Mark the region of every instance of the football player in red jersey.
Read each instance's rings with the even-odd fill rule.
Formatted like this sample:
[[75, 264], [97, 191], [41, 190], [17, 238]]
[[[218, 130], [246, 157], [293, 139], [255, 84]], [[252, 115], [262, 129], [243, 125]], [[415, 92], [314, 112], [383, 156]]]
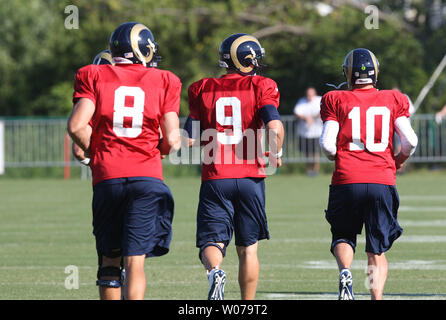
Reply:
[[[226, 278], [224, 271], [219, 268], [225, 255], [225, 251], [235, 231], [235, 244], [239, 259], [239, 282], [242, 299], [254, 299], [259, 275], [259, 264], [257, 256], [258, 241], [269, 237], [265, 208], [265, 192], [264, 179], [266, 175], [261, 144], [261, 130], [265, 124], [269, 138], [270, 150], [269, 157], [274, 167], [281, 166], [283, 135], [283, 127], [277, 109], [279, 105], [279, 93], [277, 85], [273, 80], [255, 74], [264, 55], [264, 50], [256, 38], [247, 34], [234, 34], [224, 40], [219, 48], [220, 66], [225, 67], [228, 73], [218, 78], [206, 78], [192, 84], [188, 89], [190, 114], [184, 128], [189, 134], [191, 145], [197, 139], [204, 144], [204, 156], [202, 168], [202, 179], [197, 216], [197, 233], [196, 246], [200, 249], [199, 256], [208, 273], [209, 287], [208, 300], [222, 300]], [[198, 124], [203, 132], [200, 139], [192, 128]]]
[[[332, 239], [331, 250], [336, 259], [340, 271], [339, 286], [339, 299], [354, 299], [352, 284], [353, 280], [350, 270], [356, 246], [356, 238], [365, 224], [366, 242], [371, 299], [382, 299], [388, 268], [385, 254], [403, 231], [397, 220], [397, 214], [399, 199], [395, 184], [396, 169], [400, 167], [415, 150], [418, 140], [409, 122], [409, 101], [405, 95], [395, 90], [377, 90], [375, 86], [378, 78], [378, 61], [373, 53], [366, 49], [359, 48], [352, 51], [346, 56], [343, 68], [349, 90], [330, 91], [323, 96], [321, 103], [321, 115], [324, 125], [320, 141], [321, 148], [330, 160], [335, 160], [335, 167], [330, 187], [328, 207], [325, 217], [331, 226]], [[402, 144], [400, 153], [394, 157], [392, 142], [395, 130], [399, 136]]]
[[[173, 199], [169, 189], [162, 181], [161, 154], [166, 154], [180, 147], [179, 120], [178, 116], [181, 87], [181, 81], [172, 72], [146, 67], [156, 62], [158, 48], [150, 30], [142, 24], [131, 22], [120, 25], [110, 37], [110, 49], [115, 65], [88, 65], [78, 71], [74, 83], [73, 111], [68, 121], [68, 131], [74, 142], [91, 155], [90, 165], [93, 178], [93, 227], [98, 255], [98, 284], [101, 299], [121, 299], [121, 256], [123, 258], [126, 275], [124, 291], [125, 299], [143, 299], [146, 287], [144, 268], [144, 258], [163, 255], [168, 252], [172, 234], [171, 227], [173, 216]], [[163, 137], [160, 141], [160, 126]]]

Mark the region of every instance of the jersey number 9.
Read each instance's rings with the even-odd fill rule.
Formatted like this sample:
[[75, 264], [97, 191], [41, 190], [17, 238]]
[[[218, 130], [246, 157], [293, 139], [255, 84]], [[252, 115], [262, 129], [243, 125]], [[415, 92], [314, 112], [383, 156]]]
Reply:
[[[216, 122], [221, 126], [232, 126], [232, 135], [229, 135], [225, 132], [217, 132], [217, 139], [220, 144], [227, 145], [237, 144], [240, 143], [243, 137], [242, 119], [241, 112], [241, 104], [240, 100], [236, 97], [220, 97], [216, 102]], [[231, 107], [232, 115], [226, 115], [226, 106]]]

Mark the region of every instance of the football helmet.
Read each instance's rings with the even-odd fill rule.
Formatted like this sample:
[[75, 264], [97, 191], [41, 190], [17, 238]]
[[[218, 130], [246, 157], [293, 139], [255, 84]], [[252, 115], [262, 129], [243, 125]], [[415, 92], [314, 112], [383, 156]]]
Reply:
[[230, 36], [223, 40], [219, 48], [219, 54], [220, 58], [219, 63], [220, 67], [233, 69], [244, 75], [250, 75], [255, 74], [257, 68], [262, 67], [260, 61], [265, 55], [265, 50], [261, 46], [258, 40], [254, 37], [248, 34], [242, 33], [238, 33]]
[[353, 85], [364, 84], [372, 84], [375, 86], [377, 82], [379, 70], [379, 63], [376, 57], [370, 50], [362, 48], [358, 48], [353, 50], [348, 53], [342, 66], [344, 76], [350, 89]]
[[97, 54], [93, 60], [92, 64], [98, 65], [109, 64], [113, 65], [115, 63], [113, 63], [111, 54], [109, 50], [104, 50]]
[[145, 66], [156, 66], [160, 58], [157, 54], [158, 50], [158, 46], [154, 39], [152, 32], [145, 25], [135, 22], [128, 22], [120, 25], [111, 35], [109, 43], [111, 54], [113, 58], [124, 58], [135, 64], [142, 64]]

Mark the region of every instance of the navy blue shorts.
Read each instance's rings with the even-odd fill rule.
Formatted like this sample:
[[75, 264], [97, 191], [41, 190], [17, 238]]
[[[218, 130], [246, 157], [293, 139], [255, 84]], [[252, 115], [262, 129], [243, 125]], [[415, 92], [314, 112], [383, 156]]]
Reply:
[[142, 255], [144, 254], [148, 257], [165, 255], [168, 251], [172, 235], [171, 223], [173, 219], [174, 209], [174, 202], [169, 188], [159, 179], [144, 177], [134, 177], [105, 180], [95, 185], [93, 189], [93, 233], [96, 239], [96, 246], [99, 257], [104, 256], [109, 257]]
[[230, 242], [235, 231], [235, 242], [236, 246], [249, 246], [263, 239], [269, 239], [269, 234], [265, 210], [265, 186], [263, 178], [242, 178], [240, 179], [229, 179], [207, 180], [202, 183], [200, 191], [200, 197], [197, 215], [197, 222], [196, 245], [199, 249], [208, 242], [220, 242], [225, 244], [225, 248]]
[[399, 205], [399, 197], [395, 186], [378, 184], [347, 184], [343, 185], [330, 185], [328, 209], [326, 211], [326, 218], [331, 226], [332, 240], [331, 249], [332, 253], [335, 245], [341, 242], [349, 243], [354, 250], [356, 246], [356, 236], [362, 232], [363, 225], [365, 225], [366, 241], [365, 251], [371, 253], [380, 254], [389, 250], [396, 239], [402, 234], [403, 230], [398, 223], [397, 218], [397, 212]]

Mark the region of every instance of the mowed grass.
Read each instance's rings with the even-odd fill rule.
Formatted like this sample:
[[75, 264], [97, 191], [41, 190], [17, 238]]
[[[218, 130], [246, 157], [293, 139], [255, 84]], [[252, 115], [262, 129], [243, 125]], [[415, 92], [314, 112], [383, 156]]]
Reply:
[[[45, 179], [35, 180], [2, 180], [0, 186], [0, 299], [97, 299], [96, 275], [97, 261], [91, 223], [91, 207], [92, 189], [90, 181]], [[324, 214], [328, 197], [328, 187], [332, 176], [324, 175], [314, 178], [298, 175], [267, 177], [266, 190], [267, 210], [271, 239], [260, 242], [259, 251], [261, 269], [257, 299], [336, 299], [338, 271], [329, 250], [331, 235]], [[402, 175], [397, 178], [397, 186], [401, 199], [399, 216], [404, 233], [387, 255], [390, 267], [385, 293], [387, 299], [446, 299], [446, 173], [423, 171]], [[198, 251], [195, 247], [195, 219], [200, 183], [199, 177], [165, 178], [175, 198], [174, 232], [170, 252], [165, 256], [146, 260], [147, 288], [146, 299], [206, 299], [208, 286], [206, 275], [197, 257]], [[239, 299], [237, 276], [238, 264], [234, 244], [230, 243], [222, 268], [226, 271], [228, 279], [225, 292], [226, 299]], [[359, 240], [353, 271], [357, 299], [370, 299], [364, 283], [366, 258], [362, 234]], [[65, 268], [72, 265], [79, 269], [79, 289], [67, 290], [64, 285], [66, 277]]]

